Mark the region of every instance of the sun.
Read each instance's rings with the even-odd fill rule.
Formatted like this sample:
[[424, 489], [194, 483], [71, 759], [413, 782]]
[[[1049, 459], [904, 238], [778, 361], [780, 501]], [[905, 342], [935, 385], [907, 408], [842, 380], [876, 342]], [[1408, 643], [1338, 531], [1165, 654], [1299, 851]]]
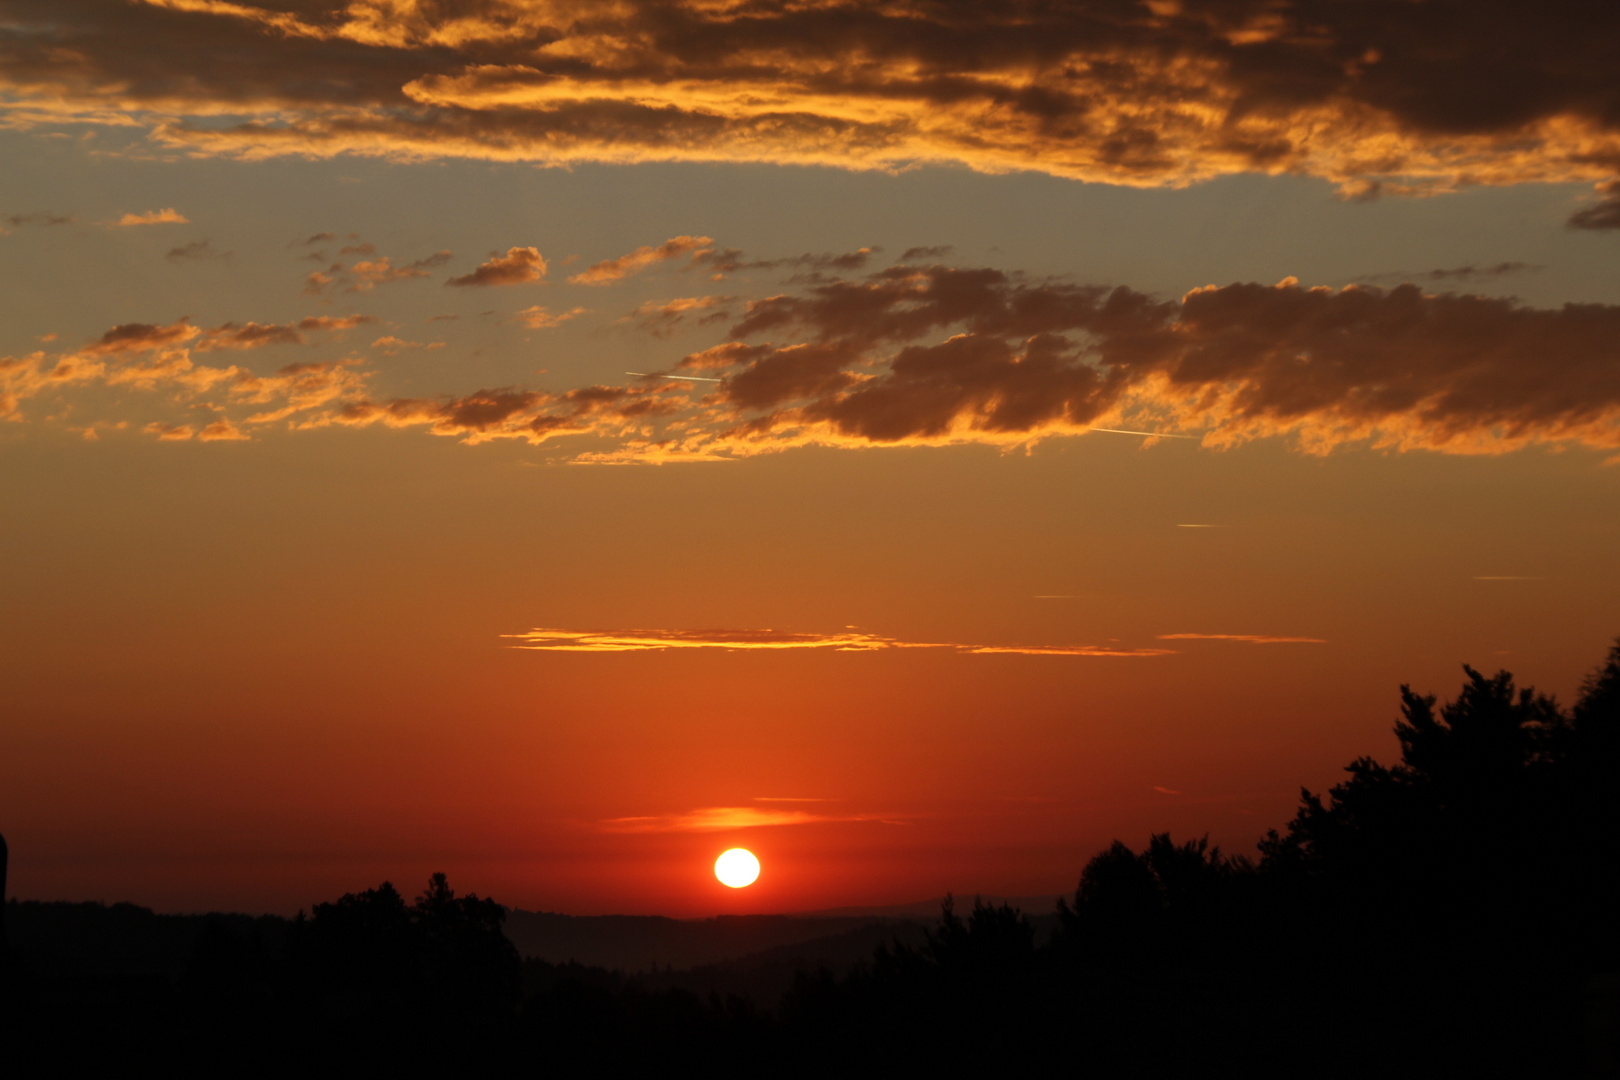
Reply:
[[718, 881], [731, 888], [742, 888], [750, 885], [758, 878], [760, 870], [759, 860], [748, 850], [740, 848], [733, 848], [722, 853], [715, 862], [714, 871]]

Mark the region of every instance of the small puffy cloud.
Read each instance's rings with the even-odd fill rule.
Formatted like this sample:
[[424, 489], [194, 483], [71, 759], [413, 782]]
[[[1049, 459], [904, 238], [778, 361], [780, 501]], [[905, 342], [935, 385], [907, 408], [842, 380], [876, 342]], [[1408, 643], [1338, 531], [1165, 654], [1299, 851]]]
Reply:
[[[449, 261], [452, 256], [450, 251], [442, 251], [402, 266], [393, 266], [387, 256], [356, 262], [349, 268], [355, 279], [349, 291], [358, 292], [368, 291], [377, 285], [416, 278], [431, 277], [431, 270]], [[351, 249], [345, 248], [343, 253], [348, 253]]]
[[211, 240], [204, 239], [170, 249], [166, 254], [167, 259], [179, 261], [186, 260], [206, 260], [223, 259], [229, 257], [233, 253], [219, 251], [212, 246]]
[[200, 352], [217, 349], [252, 349], [270, 345], [285, 344], [300, 345], [305, 343], [304, 334], [310, 332], [336, 332], [375, 322], [375, 317], [366, 315], [353, 315], [342, 317], [311, 316], [294, 323], [280, 324], [260, 324], [252, 321], [242, 324], [231, 322], [203, 332], [197, 347]]
[[129, 352], [143, 352], [183, 344], [201, 333], [200, 329], [190, 323], [188, 318], [183, 317], [173, 323], [165, 325], [140, 323], [119, 324], [80, 351], [91, 356]]
[[60, 215], [42, 212], [14, 213], [0, 219], [0, 233], [6, 232], [8, 228], [37, 227], [52, 227], [72, 224], [75, 219], [69, 215]]
[[1620, 229], [1620, 178], [1598, 185], [1597, 190], [1600, 197], [1597, 202], [1574, 213], [1568, 221], [1569, 228], [1592, 230]]
[[468, 274], [450, 278], [446, 284], [453, 286], [499, 286], [525, 284], [540, 281], [547, 273], [547, 262], [534, 246], [510, 247], [506, 254], [492, 257]]
[[737, 248], [699, 250], [692, 257], [688, 268], [711, 271], [712, 280], [722, 280], [727, 274], [750, 270], [790, 269], [813, 272], [830, 270], [849, 271], [863, 269], [880, 247], [863, 247], [852, 252], [838, 253], [812, 253], [772, 259], [749, 259]]
[[676, 365], [677, 369], [693, 371], [730, 369], [743, 364], [750, 364], [771, 354], [773, 350], [769, 345], [755, 345], [732, 341], [684, 356]]
[[161, 224], [187, 224], [190, 220], [172, 207], [140, 213], [128, 212], [116, 221], [117, 226], [124, 227]]
[[161, 441], [183, 441], [190, 440], [196, 433], [195, 429], [189, 425], [172, 425], [159, 422], [151, 422], [143, 429], [146, 434], [154, 435]]
[[700, 325], [725, 319], [728, 315], [726, 307], [734, 301], [734, 296], [708, 296], [679, 298], [661, 303], [652, 301], [640, 305], [624, 320], [634, 323], [645, 331], [659, 337], [668, 337], [689, 320]]
[[[380, 285], [432, 276], [432, 271], [448, 262], [453, 257], [450, 251], [444, 250], [402, 265], [395, 265], [390, 256], [367, 257], [353, 263], [334, 262], [324, 270], [312, 272], [305, 277], [304, 295], [323, 296], [333, 287], [342, 285], [348, 293], [368, 292]], [[365, 243], [347, 246], [340, 253], [347, 255], [375, 255], [375, 245]], [[315, 252], [305, 258], [319, 257], [322, 253]]]
[[371, 344], [371, 348], [381, 351], [386, 355], [395, 355], [406, 349], [418, 349], [434, 350], [446, 347], [444, 342], [423, 343], [406, 340], [393, 335], [386, 335], [375, 340]]
[[227, 419], [219, 419], [205, 426], [198, 433], [198, 439], [203, 442], [226, 441], [248, 441], [251, 437], [243, 432]]
[[645, 432], [654, 420], [674, 415], [680, 408], [673, 386], [639, 387], [590, 386], [559, 393], [513, 388], [488, 389], [462, 396], [430, 399], [406, 398], [378, 401], [367, 398], [348, 399], [341, 407], [310, 422], [311, 426], [330, 424], [361, 427], [377, 424], [399, 428], [422, 426], [435, 435], [457, 437], [471, 446], [496, 439], [520, 439], [537, 445], [560, 436], [593, 435], [622, 438]]
[[549, 329], [585, 313], [587, 309], [579, 306], [565, 312], [551, 313], [544, 306], [536, 305], [517, 312], [516, 317], [521, 323], [531, 329]]
[[306, 276], [303, 292], [308, 296], [322, 296], [327, 289], [338, 283], [340, 274], [344, 271], [345, 267], [341, 264], [334, 264], [325, 271], [314, 271]]
[[920, 246], [908, 248], [903, 252], [898, 261], [902, 263], [909, 263], [921, 260], [936, 260], [950, 254], [955, 248], [951, 245], [941, 245], [937, 246]]
[[1463, 282], [1477, 280], [1488, 280], [1510, 275], [1543, 270], [1544, 266], [1518, 261], [1505, 261], [1499, 263], [1480, 266], [1470, 264], [1459, 267], [1438, 269], [1420, 272], [1397, 271], [1362, 276], [1354, 279], [1359, 282], [1394, 281], [1429, 282]]
[[683, 235], [672, 238], [657, 246], [642, 246], [625, 255], [600, 262], [568, 278], [570, 284], [603, 285], [619, 281], [659, 262], [677, 258], [706, 248], [713, 243], [712, 238]]

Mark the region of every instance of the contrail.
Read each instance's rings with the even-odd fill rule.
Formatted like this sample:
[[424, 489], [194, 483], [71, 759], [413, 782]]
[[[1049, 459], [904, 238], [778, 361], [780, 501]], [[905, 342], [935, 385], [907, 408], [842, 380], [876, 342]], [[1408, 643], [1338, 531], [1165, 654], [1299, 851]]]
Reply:
[[705, 381], [718, 383], [724, 381], [721, 379], [689, 376], [643, 373], [627, 371], [625, 373], [641, 377], [662, 378], [676, 380]]

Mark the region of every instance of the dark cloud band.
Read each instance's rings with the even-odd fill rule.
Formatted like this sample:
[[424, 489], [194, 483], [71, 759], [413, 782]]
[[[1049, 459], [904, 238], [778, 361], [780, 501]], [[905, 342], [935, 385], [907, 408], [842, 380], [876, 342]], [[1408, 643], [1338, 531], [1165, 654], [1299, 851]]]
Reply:
[[[1097, 0], [895, 5], [875, 1], [723, 4], [658, 0], [473, 0], [403, 4], [387, 0], [279, 0], [257, 5], [205, 0], [1, 0], [0, 74], [13, 124], [92, 120], [118, 114], [193, 152], [463, 156], [534, 161], [751, 160], [879, 167], [914, 161], [956, 161], [984, 170], [1035, 169], [1078, 178], [1137, 184], [1179, 183], [1232, 172], [1302, 172], [1331, 178], [1352, 195], [1531, 180], [1600, 180], [1620, 169], [1620, 79], [1609, 45], [1620, 33], [1620, 9], [1613, 5], [1532, 5], [1512, 0]], [[221, 113], [249, 118], [221, 125]]]

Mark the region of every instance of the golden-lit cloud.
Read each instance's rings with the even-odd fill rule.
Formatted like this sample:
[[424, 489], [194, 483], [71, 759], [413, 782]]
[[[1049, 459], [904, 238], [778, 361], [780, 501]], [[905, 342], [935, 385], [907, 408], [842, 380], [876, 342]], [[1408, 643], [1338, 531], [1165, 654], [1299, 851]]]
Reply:
[[229, 420], [221, 419], [204, 426], [198, 433], [199, 440], [204, 442], [225, 441], [248, 441], [251, 437], [239, 429]]
[[[181, 405], [220, 412], [257, 407], [257, 411], [244, 417], [220, 415], [199, 430], [189, 423], [151, 420], [139, 429], [165, 440], [233, 441], [245, 438], [241, 424], [262, 424], [364, 398], [369, 373], [358, 369], [355, 360], [290, 364], [265, 377], [237, 366], [220, 367], [197, 363], [191, 354], [219, 349], [250, 350], [274, 344], [303, 344], [305, 332], [339, 331], [374, 320], [370, 316], [310, 317], [290, 324], [230, 323], [206, 331], [183, 318], [171, 324], [122, 323], [78, 350], [49, 355], [42, 351], [20, 357], [0, 357], [0, 419], [20, 420], [23, 402], [35, 397], [108, 387], [162, 395], [143, 404], [137, 399], [126, 400], [123, 409]], [[122, 430], [131, 426], [129, 419], [97, 419], [80, 429], [87, 438], [99, 438], [97, 430]]]
[[530, 283], [540, 281], [547, 273], [547, 263], [536, 247], [529, 246], [510, 248], [505, 255], [493, 256], [470, 273], [448, 279], [447, 284], [453, 286], [500, 286]]
[[11, 229], [26, 227], [53, 227], [73, 224], [75, 220], [71, 215], [60, 215], [42, 212], [12, 213], [0, 219], [0, 236]]
[[558, 393], [512, 388], [481, 390], [465, 395], [430, 399], [404, 398], [377, 400], [368, 397], [354, 398], [305, 422], [306, 427], [336, 425], [359, 427], [378, 425], [395, 428], [422, 427], [434, 435], [457, 437], [470, 446], [497, 439], [520, 439], [536, 445], [558, 437], [594, 435], [621, 439], [650, 437], [655, 419], [670, 416], [681, 409], [671, 387], [618, 387], [594, 386]]
[[913, 642], [850, 630], [829, 634], [799, 633], [765, 630], [634, 630], [611, 632], [591, 632], [536, 628], [523, 634], [502, 635], [522, 642], [514, 648], [569, 652], [627, 652], [680, 650], [774, 651], [791, 650], [823, 650], [845, 652], [872, 652], [901, 649], [946, 649], [968, 654], [1004, 654], [1105, 657], [1139, 657], [1169, 655], [1175, 650], [1160, 648], [1135, 649], [1084, 645], [1066, 646], [981, 645], [957, 643]]
[[1229, 446], [1264, 436], [1290, 435], [1305, 450], [1321, 453], [1347, 443], [1465, 453], [1497, 453], [1540, 442], [1620, 449], [1620, 364], [1610, 343], [1620, 331], [1620, 306], [1578, 305], [1535, 310], [1508, 299], [1422, 292], [1417, 286], [1305, 288], [1291, 278], [1273, 286], [1242, 284], [1194, 289], [1178, 302], [1159, 300], [1127, 288], [1026, 281], [996, 270], [897, 266], [858, 280], [830, 281], [753, 302], [730, 332], [733, 339], [787, 335], [790, 344], [703, 354], [706, 369], [729, 372], [709, 404], [736, 421], [709, 437], [708, 448], [746, 454], [800, 445], [1012, 444], [1095, 429], [1199, 435], [1206, 446]]
[[[452, 252], [444, 250], [402, 265], [395, 265], [390, 257], [377, 255], [375, 244], [358, 241], [340, 248], [340, 255], [359, 258], [351, 264], [335, 261], [324, 270], [312, 272], [305, 277], [304, 294], [312, 296], [324, 296], [328, 289], [339, 286], [349, 293], [368, 292], [380, 285], [434, 276], [432, 271], [450, 261]], [[321, 233], [294, 245], [307, 246], [335, 239], [330, 233]], [[312, 252], [304, 257], [325, 262], [324, 252]]]
[[521, 310], [516, 313], [517, 320], [530, 329], [547, 329], [555, 327], [586, 312], [585, 308], [577, 307], [565, 312], [553, 313], [543, 306], [535, 305]]
[[174, 323], [165, 325], [137, 323], [121, 324], [112, 328], [81, 351], [92, 355], [148, 351], [188, 341], [201, 333], [200, 328], [191, 325], [188, 318], [183, 317]]
[[352, 315], [341, 317], [311, 316], [294, 323], [280, 324], [261, 324], [251, 321], [241, 324], [230, 322], [203, 332], [197, 345], [198, 352], [219, 349], [250, 349], [279, 344], [301, 345], [306, 343], [305, 334], [311, 332], [337, 332], [376, 322], [375, 317], [364, 315]]
[[172, 208], [166, 208], [161, 210], [157, 210], [140, 213], [128, 212], [116, 221], [116, 225], [123, 227], [159, 224], [184, 224], [189, 222], [188, 218]]
[[946, 161], [989, 172], [1029, 169], [1082, 180], [1145, 185], [1182, 184], [1234, 172], [1294, 173], [1327, 177], [1353, 197], [1443, 191], [1473, 184], [1609, 179], [1620, 165], [1620, 83], [1608, 46], [1620, 28], [1614, 6], [1432, 3], [1350, 4], [1326, 0], [1235, 0], [1231, 3], [1012, 0], [982, 5], [881, 4], [875, 0], [816, 0], [779, 4], [670, 0], [475, 0], [454, 6], [382, 0], [100, 2], [96, 0], [9, 0], [0, 74], [9, 126], [91, 123], [143, 126], [164, 147], [241, 156], [370, 154], [397, 158], [462, 157], [543, 162], [758, 161], [873, 169]]
[[350, 291], [368, 291], [377, 285], [398, 281], [431, 276], [431, 270], [449, 261], [452, 256], [450, 251], [442, 251], [403, 266], [394, 266], [387, 256], [354, 262], [348, 269], [355, 279]]
[[632, 322], [645, 331], [659, 337], [668, 337], [688, 322], [701, 325], [724, 320], [728, 315], [727, 306], [733, 301], [733, 297], [711, 296], [677, 298], [666, 302], [649, 301], [638, 306], [624, 321]]
[[171, 425], [160, 422], [151, 422], [144, 428], [145, 434], [154, 435], [161, 441], [186, 441], [191, 439], [196, 433], [195, 429], [189, 425]]
[[[1311, 454], [1348, 446], [1492, 455], [1538, 445], [1620, 450], [1620, 306], [1588, 303], [1536, 309], [1509, 299], [1395, 286], [1306, 287], [1293, 280], [1200, 287], [1175, 301], [1111, 286], [1034, 278], [989, 268], [899, 264], [854, 279], [811, 274], [789, 291], [754, 299], [687, 298], [667, 314], [733, 311], [722, 342], [684, 355], [664, 371], [630, 372], [630, 385], [595, 385], [555, 391], [513, 385], [421, 398], [378, 394], [365, 373], [349, 366], [330, 376], [321, 393], [241, 420], [299, 414], [297, 427], [415, 427], [465, 441], [585, 439], [568, 454], [582, 465], [726, 460], [814, 445], [847, 448], [973, 444], [1012, 447], [1096, 432], [1225, 448], [1276, 436]], [[366, 319], [354, 316], [284, 324], [230, 323], [207, 331], [189, 322], [122, 324], [74, 352], [7, 359], [0, 371], [9, 416], [31, 395], [95, 383], [216, 389], [215, 408], [240, 405], [238, 379], [259, 377], [193, 364], [187, 352], [298, 343], [314, 330], [340, 330]], [[544, 328], [578, 312], [555, 315], [538, 306], [519, 313], [519, 321]], [[416, 347], [387, 334], [377, 349]]]
[[612, 284], [659, 262], [677, 258], [706, 248], [713, 243], [710, 238], [683, 235], [672, 238], [657, 246], [643, 246], [625, 255], [597, 263], [567, 279], [573, 284], [596, 285]]

